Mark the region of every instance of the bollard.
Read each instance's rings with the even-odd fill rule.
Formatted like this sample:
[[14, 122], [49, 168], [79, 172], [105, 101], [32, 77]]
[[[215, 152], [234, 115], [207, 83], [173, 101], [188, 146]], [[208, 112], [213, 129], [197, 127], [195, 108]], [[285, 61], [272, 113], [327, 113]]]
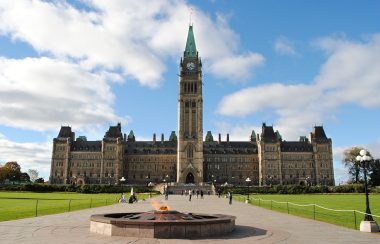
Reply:
[[69, 205], [68, 212], [72, 211], [71, 210], [71, 199], [69, 199]]
[[35, 215], [36, 218], [38, 215], [38, 198], [36, 201]]
[[315, 221], [316, 217], [316, 212], [315, 203], [313, 206], [313, 218]]
[[289, 215], [289, 203], [287, 201], [287, 212]]
[[356, 211], [355, 210], [353, 211], [354, 215], [354, 223], [355, 229], [357, 229], [356, 218]]

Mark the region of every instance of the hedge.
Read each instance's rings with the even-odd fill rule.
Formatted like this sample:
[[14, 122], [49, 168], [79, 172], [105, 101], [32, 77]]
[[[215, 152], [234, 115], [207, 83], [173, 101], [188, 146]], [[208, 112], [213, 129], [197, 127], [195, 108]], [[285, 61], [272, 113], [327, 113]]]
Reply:
[[[114, 193], [131, 192], [131, 186], [126, 186], [120, 187], [122, 186], [106, 185], [83, 185], [79, 186], [71, 185], [60, 185], [38, 184], [25, 184], [21, 185], [0, 185], [0, 191], [19, 191], [42, 192], [67, 192], [90, 193]], [[151, 187], [141, 186], [132, 186], [135, 193], [150, 192], [155, 193]]]
[[[271, 187], [267, 186], [261, 187], [256, 186], [252, 187], [223, 187], [217, 188], [224, 194], [231, 192], [237, 194], [246, 194], [250, 193], [265, 194], [301, 194], [324, 193], [364, 193], [364, 185], [360, 184], [346, 184], [348, 185], [332, 186], [312, 186], [290, 185], [276, 185]], [[380, 193], [380, 188], [370, 188], [369, 191], [373, 193]]]

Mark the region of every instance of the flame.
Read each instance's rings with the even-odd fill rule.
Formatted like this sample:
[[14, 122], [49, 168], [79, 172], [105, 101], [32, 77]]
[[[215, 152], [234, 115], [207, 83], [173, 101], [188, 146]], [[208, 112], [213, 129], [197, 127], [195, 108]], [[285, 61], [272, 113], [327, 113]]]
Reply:
[[150, 204], [151, 202], [152, 207], [157, 211], [167, 211], [172, 209], [165, 203], [160, 201], [158, 201], [155, 199], [151, 199]]

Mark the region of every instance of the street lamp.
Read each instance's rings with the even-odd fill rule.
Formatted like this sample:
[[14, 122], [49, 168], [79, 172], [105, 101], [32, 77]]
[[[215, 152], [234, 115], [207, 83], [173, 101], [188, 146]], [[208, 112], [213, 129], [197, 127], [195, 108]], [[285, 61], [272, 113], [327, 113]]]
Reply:
[[121, 188], [123, 193], [123, 184], [126, 180], [123, 175], [122, 178], [119, 179], [121, 183]]
[[377, 232], [380, 230], [379, 229], [375, 220], [374, 222], [370, 209], [369, 202], [368, 188], [367, 183], [367, 164], [372, 160], [371, 156], [367, 155], [368, 153], [366, 150], [362, 149], [361, 151], [360, 149], [360, 153], [361, 154], [356, 157], [356, 161], [360, 162], [361, 166], [363, 167], [364, 173], [364, 183], [366, 199], [366, 211], [365, 216], [363, 221], [361, 221], [360, 227], [360, 231], [367, 232]]
[[246, 203], [249, 203], [250, 199], [249, 198], [249, 193], [250, 195], [249, 189], [251, 180], [248, 176], [245, 181], [247, 182], [248, 187], [248, 191]]
[[269, 185], [271, 189], [272, 186], [272, 183], [273, 177], [271, 176], [268, 177], [269, 181]]

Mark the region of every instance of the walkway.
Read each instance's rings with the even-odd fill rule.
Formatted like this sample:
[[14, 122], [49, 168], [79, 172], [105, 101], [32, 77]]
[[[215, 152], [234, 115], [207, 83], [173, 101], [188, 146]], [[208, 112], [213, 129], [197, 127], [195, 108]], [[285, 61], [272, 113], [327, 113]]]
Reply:
[[[293, 216], [268, 210], [238, 202], [229, 205], [227, 199], [210, 196], [205, 196], [205, 199], [198, 199], [194, 196], [191, 203], [186, 196], [169, 196], [168, 205], [177, 210], [181, 211], [199, 213], [223, 213], [237, 216], [235, 231], [229, 235], [210, 239], [188, 240], [160, 239], [145, 239], [118, 237], [110, 237], [89, 233], [89, 215], [100, 213], [141, 211], [152, 210], [149, 201], [141, 202], [132, 205], [128, 204], [121, 204], [53, 215], [25, 219], [13, 221], [0, 222], [0, 243], [52, 243], [56, 244], [65, 243], [73, 244], [78, 243], [170, 243], [174, 244], [179, 243], [240, 243], [309, 243], [380, 243], [380, 234], [361, 233], [361, 232], [325, 223]], [[157, 198], [162, 200], [163, 196]]]

